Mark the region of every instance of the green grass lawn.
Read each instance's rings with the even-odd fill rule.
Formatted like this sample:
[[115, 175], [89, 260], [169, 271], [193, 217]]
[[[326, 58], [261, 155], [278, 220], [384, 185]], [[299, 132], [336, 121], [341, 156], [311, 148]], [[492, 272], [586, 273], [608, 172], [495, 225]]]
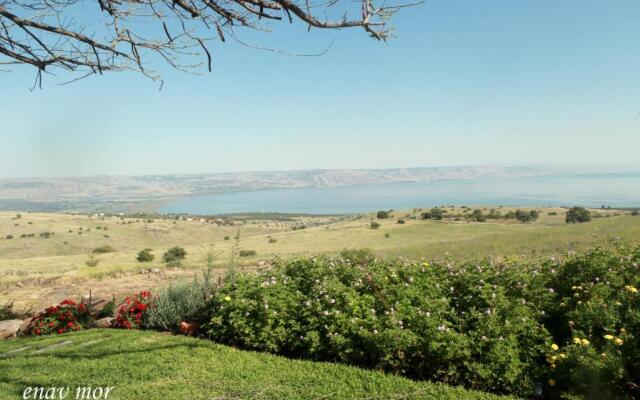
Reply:
[[90, 386], [115, 387], [108, 398], [117, 399], [319, 399], [493, 399], [506, 398], [428, 382], [416, 382], [404, 378], [342, 365], [293, 360], [267, 354], [243, 351], [213, 343], [209, 341], [150, 332], [107, 330], [91, 330], [53, 337], [0, 341], [0, 399], [20, 399], [25, 387], [70, 387], [69, 399], [75, 396], [75, 388]]

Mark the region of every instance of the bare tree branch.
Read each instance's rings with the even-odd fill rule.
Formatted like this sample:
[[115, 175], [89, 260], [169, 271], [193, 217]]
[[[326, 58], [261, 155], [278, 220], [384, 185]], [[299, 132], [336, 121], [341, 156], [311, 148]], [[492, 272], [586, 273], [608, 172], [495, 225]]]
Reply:
[[[234, 30], [238, 27], [261, 30], [261, 19], [277, 22], [284, 19], [292, 23], [296, 19], [311, 27], [326, 29], [362, 28], [377, 40], [387, 40], [392, 35], [387, 21], [401, 8], [415, 3], [386, 4], [386, 0], [323, 0], [315, 4], [310, 0], [96, 0], [94, 13], [87, 14], [86, 3], [79, 0], [0, 0], [0, 65], [14, 65], [25, 64], [35, 67], [37, 72], [35, 87], [41, 85], [43, 72], [57, 69], [67, 71], [77, 76], [66, 83], [109, 71], [137, 71], [156, 81], [159, 77], [152, 67], [154, 60], [162, 60], [173, 68], [187, 72], [196, 72], [205, 59], [207, 70], [212, 71], [212, 54], [206, 43], [216, 39], [208, 36], [211, 31], [222, 43], [228, 35], [241, 43]], [[333, 9], [343, 1], [344, 9]], [[83, 17], [71, 19], [67, 16], [79, 14]]]

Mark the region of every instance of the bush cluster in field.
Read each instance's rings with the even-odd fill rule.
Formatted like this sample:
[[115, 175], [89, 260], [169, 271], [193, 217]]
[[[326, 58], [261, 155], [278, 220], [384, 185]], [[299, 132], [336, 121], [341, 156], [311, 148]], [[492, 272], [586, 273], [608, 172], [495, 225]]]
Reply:
[[363, 254], [352, 253], [353, 258], [312, 258], [276, 262], [273, 268], [252, 274], [242, 272], [226, 283], [210, 301], [205, 332], [213, 340], [245, 348], [316, 360], [335, 361], [402, 374], [414, 378], [435, 380], [493, 392], [531, 396], [541, 391], [550, 398], [565, 394], [604, 397], [637, 396], [640, 383], [640, 344], [637, 336], [640, 331], [640, 297], [636, 288], [640, 283], [640, 249], [630, 250], [621, 247], [613, 250], [594, 250], [584, 255], [524, 262], [494, 263], [490, 260], [463, 264], [376, 260]]

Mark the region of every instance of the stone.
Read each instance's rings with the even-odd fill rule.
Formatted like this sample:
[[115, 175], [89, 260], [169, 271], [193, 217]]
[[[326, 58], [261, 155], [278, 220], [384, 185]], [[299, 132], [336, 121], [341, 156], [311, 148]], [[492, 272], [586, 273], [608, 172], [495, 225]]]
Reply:
[[16, 337], [21, 325], [23, 321], [21, 320], [15, 319], [13, 320], [8, 320], [0, 321], [0, 339], [4, 339]]
[[160, 272], [160, 269], [156, 268], [152, 268], [150, 271], [151, 273], [156, 274], [160, 274], [161, 270]]
[[93, 328], [111, 328], [112, 324], [115, 319], [116, 318], [110, 317], [106, 317], [97, 320], [92, 323], [91, 326]]

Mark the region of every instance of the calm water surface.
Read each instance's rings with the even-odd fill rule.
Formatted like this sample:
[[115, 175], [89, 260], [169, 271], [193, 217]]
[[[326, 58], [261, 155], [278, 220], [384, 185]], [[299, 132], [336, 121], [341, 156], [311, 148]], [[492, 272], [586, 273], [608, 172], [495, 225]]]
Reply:
[[159, 211], [169, 213], [216, 214], [252, 212], [308, 213], [313, 214], [350, 214], [385, 209], [404, 209], [416, 207], [429, 207], [448, 204], [462, 205], [549, 206], [568, 206], [577, 205], [598, 207], [604, 204], [613, 207], [640, 207], [640, 174], [609, 174], [602, 175], [502, 178], [439, 181], [424, 183], [408, 183], [350, 186], [345, 187], [262, 190], [191, 197], [180, 199], [165, 206]]

